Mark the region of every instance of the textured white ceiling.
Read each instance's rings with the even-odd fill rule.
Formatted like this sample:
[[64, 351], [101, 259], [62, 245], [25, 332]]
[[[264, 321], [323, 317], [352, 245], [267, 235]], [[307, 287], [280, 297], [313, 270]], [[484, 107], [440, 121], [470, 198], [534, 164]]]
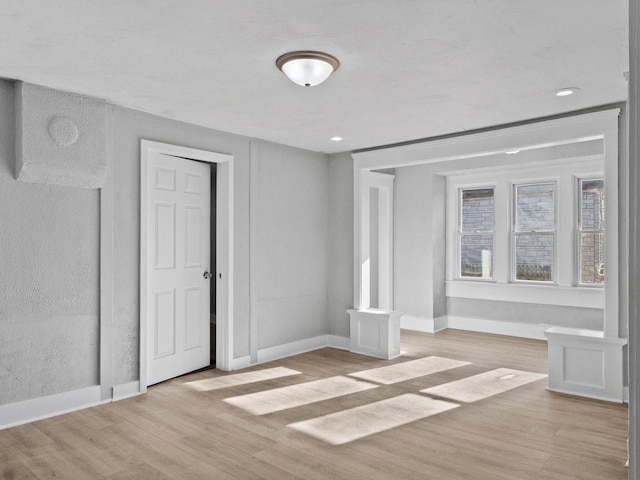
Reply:
[[[104, 98], [114, 103], [213, 128], [322, 152], [335, 152], [381, 145], [518, 121], [625, 100], [628, 88], [622, 74], [628, 70], [628, 1], [622, 0], [111, 0], [0, 0], [0, 76]], [[280, 54], [297, 49], [322, 50], [339, 57], [341, 68], [321, 86], [304, 89], [287, 80], [273, 63]], [[552, 91], [565, 86], [581, 87], [580, 95], [556, 98]], [[336, 134], [345, 138], [340, 144], [328, 140]]]

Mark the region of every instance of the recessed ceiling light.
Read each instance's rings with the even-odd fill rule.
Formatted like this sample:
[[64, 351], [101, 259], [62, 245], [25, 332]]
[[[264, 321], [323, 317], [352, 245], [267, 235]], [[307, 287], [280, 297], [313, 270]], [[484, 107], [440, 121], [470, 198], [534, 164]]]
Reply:
[[568, 87], [557, 90], [554, 94], [559, 97], [569, 96], [580, 91], [580, 88], [574, 87]]
[[505, 154], [509, 155], [513, 155], [518, 153], [521, 151], [519, 150], [512, 150], [508, 151], [505, 151]]
[[335, 142], [339, 142], [343, 140], [343, 138], [339, 136], [334, 136], [329, 139]]
[[276, 61], [277, 66], [290, 80], [299, 85], [309, 87], [318, 85], [326, 80], [340, 65], [339, 61], [331, 55], [322, 52], [310, 51], [295, 51], [281, 55]]

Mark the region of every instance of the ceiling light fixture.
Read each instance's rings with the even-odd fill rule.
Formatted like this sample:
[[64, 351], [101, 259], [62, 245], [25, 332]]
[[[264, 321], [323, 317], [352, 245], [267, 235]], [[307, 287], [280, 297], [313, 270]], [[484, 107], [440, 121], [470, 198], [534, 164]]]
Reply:
[[339, 136], [334, 136], [329, 139], [335, 142], [339, 142], [343, 140], [343, 138]]
[[339, 61], [331, 55], [325, 53], [314, 51], [295, 51], [281, 55], [276, 61], [276, 65], [290, 80], [299, 85], [309, 87], [318, 85], [326, 80], [340, 65]]
[[557, 90], [554, 94], [559, 97], [569, 96], [580, 91], [580, 88], [574, 87], [568, 87]]

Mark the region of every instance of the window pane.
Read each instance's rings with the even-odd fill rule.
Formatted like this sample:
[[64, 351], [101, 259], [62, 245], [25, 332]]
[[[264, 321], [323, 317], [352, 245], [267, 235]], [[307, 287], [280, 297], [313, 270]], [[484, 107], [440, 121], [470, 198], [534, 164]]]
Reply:
[[467, 234], [460, 237], [460, 257], [461, 261], [460, 270], [462, 277], [485, 278], [492, 278], [493, 238], [493, 234]]
[[534, 233], [529, 234], [519, 234], [515, 236], [516, 244], [516, 280], [542, 281], [553, 281], [554, 239], [554, 234]]
[[581, 181], [581, 226], [582, 230], [589, 230], [596, 231], [604, 229], [604, 180], [600, 179], [594, 180], [585, 180]]
[[582, 233], [580, 236], [580, 283], [585, 284], [589, 284], [600, 285], [604, 284], [605, 276], [605, 256], [604, 234], [596, 233]]
[[516, 186], [516, 231], [543, 230], [554, 230], [555, 226], [555, 213], [554, 190], [555, 186], [552, 182], [545, 184]]
[[490, 230], [494, 230], [494, 192], [493, 188], [486, 188], [482, 189], [462, 190], [462, 217], [461, 221], [463, 230], [469, 231]]

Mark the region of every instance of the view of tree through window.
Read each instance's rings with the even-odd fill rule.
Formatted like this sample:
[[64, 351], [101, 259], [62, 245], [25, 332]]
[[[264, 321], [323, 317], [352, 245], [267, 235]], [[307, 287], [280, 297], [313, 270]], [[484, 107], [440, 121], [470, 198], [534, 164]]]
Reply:
[[555, 183], [546, 183], [530, 185], [515, 185], [515, 226], [514, 231], [515, 253], [515, 280], [550, 282], [554, 281], [555, 237], [556, 224], [555, 213]]
[[494, 212], [494, 188], [482, 188], [480, 189], [467, 189], [461, 190], [461, 205], [459, 227], [460, 276], [465, 277], [489, 279], [493, 277]]
[[588, 180], [580, 180], [580, 196], [579, 200], [580, 208], [579, 216], [580, 220], [579, 237], [580, 272], [580, 284], [604, 285], [605, 278], [604, 213], [604, 179], [590, 179]]

